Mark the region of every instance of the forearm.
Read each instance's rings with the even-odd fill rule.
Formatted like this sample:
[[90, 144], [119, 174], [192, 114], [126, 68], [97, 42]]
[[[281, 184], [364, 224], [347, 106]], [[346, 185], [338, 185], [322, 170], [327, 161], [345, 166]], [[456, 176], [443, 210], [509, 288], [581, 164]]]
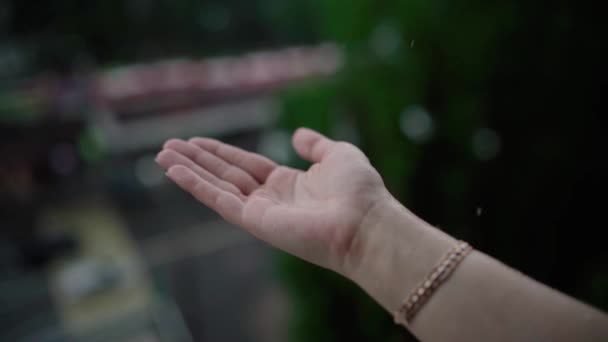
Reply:
[[[411, 322], [409, 328], [415, 335], [424, 340], [602, 340], [608, 338], [608, 320], [603, 313], [549, 288], [479, 252], [473, 251], [457, 268], [450, 278], [442, 284]], [[346, 266], [347, 274], [392, 314], [399, 306], [405, 297], [418, 286], [440, 259], [456, 244], [456, 240], [419, 219], [395, 201], [391, 201], [368, 217], [353, 247]]]

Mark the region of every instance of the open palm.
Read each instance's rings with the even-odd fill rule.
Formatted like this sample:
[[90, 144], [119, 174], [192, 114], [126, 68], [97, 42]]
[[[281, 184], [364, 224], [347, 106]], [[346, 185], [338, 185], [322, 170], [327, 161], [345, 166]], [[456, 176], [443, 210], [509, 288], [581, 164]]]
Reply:
[[380, 177], [362, 152], [351, 144], [333, 141], [310, 129], [300, 129], [293, 135], [293, 145], [300, 156], [314, 164], [306, 171], [280, 166], [265, 157], [207, 138], [194, 138], [187, 141], [172, 139], [166, 142], [156, 161], [167, 171], [167, 175], [183, 189], [200, 201], [217, 212], [228, 221], [241, 226], [257, 237], [281, 249], [314, 263], [340, 272], [345, 259], [358, 235], [363, 220], [368, 212], [375, 204], [389, 196]]

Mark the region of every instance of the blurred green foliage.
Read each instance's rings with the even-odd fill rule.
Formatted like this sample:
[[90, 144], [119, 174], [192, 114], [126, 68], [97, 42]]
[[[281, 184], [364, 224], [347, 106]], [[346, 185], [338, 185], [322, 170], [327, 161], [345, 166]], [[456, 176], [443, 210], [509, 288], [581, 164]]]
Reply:
[[[599, 234], [592, 224], [600, 215], [599, 204], [588, 200], [599, 194], [603, 170], [600, 159], [603, 134], [596, 118], [601, 111], [599, 90], [606, 81], [591, 75], [602, 67], [594, 39], [601, 35], [600, 18], [583, 3], [536, 1], [383, 1], [357, 0], [300, 2], [303, 12], [316, 14], [313, 25], [320, 38], [337, 42], [345, 51], [345, 68], [335, 80], [308, 83], [283, 95], [284, 115], [279, 124], [282, 129], [292, 130], [300, 126], [312, 127], [335, 137], [343, 121], [352, 122], [359, 137], [354, 137], [383, 176], [391, 192], [422, 217], [452, 234], [471, 241], [482, 250], [550, 285], [606, 309], [606, 268], [598, 266], [608, 261], [605, 249], [592, 236]], [[388, 314], [371, 304], [363, 292], [334, 275], [284, 255], [281, 260], [281, 272], [292, 292], [296, 305], [293, 336], [295, 341], [322, 340], [393, 340], [404, 334], [393, 326]], [[424, 142], [406, 138], [401, 126], [404, 113], [410, 108], [422, 108], [432, 116], [432, 137]], [[495, 149], [498, 155], [486, 158], [483, 151]], [[307, 167], [294, 157], [294, 166]]]

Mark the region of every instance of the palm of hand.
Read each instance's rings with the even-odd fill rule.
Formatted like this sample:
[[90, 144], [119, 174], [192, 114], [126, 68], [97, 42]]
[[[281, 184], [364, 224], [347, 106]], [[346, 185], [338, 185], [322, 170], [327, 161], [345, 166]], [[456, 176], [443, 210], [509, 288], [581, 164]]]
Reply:
[[[181, 141], [169, 141], [157, 159], [160, 165], [168, 170], [168, 174], [178, 185], [231, 222], [240, 225], [259, 238], [279, 248], [319, 265], [339, 271], [367, 212], [377, 201], [387, 194], [381, 179], [361, 151], [349, 144], [334, 142], [313, 131], [303, 129], [294, 134], [294, 146], [299, 154], [306, 159], [315, 163], [306, 172], [277, 165], [265, 158], [210, 139], [193, 139], [188, 143]], [[208, 151], [195, 151], [193, 146], [184, 145], [195, 145]]]
[[361, 222], [367, 211], [381, 195], [379, 189], [383, 189], [381, 178], [370, 165], [364, 155], [353, 146], [337, 144], [326, 158], [319, 163], [315, 164], [306, 172], [282, 167], [277, 168], [262, 187], [251, 195], [244, 208], [243, 221], [253, 223], [255, 228], [265, 234], [261, 238], [280, 248], [284, 249], [309, 261], [336, 269], [341, 263], [358, 231]]

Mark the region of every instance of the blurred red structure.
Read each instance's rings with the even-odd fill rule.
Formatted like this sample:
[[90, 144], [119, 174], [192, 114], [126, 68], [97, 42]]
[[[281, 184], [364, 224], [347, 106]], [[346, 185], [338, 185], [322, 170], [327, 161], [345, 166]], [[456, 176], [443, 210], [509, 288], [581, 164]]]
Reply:
[[342, 66], [342, 58], [339, 48], [329, 42], [311, 47], [293, 47], [280, 50], [251, 52], [239, 57], [222, 57], [199, 60], [185, 59], [177, 59], [144, 64], [129, 65], [91, 73], [56, 74], [48, 73], [20, 83], [13, 93], [14, 97], [31, 106], [43, 116], [54, 115], [62, 115], [66, 112], [77, 112], [91, 107], [112, 112], [119, 118], [126, 119], [135, 116], [150, 114], [165, 114], [207, 105], [233, 101], [239, 98], [262, 94], [275, 90], [291, 83], [311, 77], [321, 77], [334, 74]]

